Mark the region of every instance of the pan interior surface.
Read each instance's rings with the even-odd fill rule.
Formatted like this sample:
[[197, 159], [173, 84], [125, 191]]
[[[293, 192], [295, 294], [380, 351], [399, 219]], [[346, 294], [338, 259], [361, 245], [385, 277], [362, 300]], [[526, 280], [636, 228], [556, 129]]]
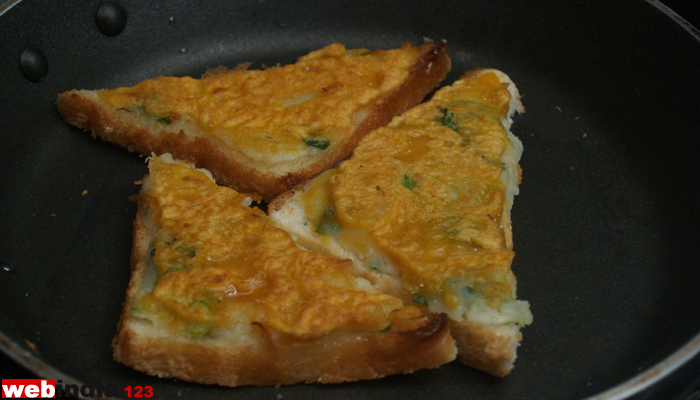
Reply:
[[[9, 271], [0, 270], [0, 330], [31, 356], [80, 381], [98, 385], [151, 385], [157, 398], [259, 398], [405, 398], [419, 396], [492, 399], [575, 399], [599, 394], [655, 367], [700, 333], [698, 229], [700, 184], [695, 163], [700, 115], [696, 110], [696, 91], [700, 84], [700, 41], [651, 4], [641, 1], [566, 3], [553, 1], [429, 2], [356, 1], [351, 4], [315, 1], [161, 2], [118, 1], [126, 13], [126, 26], [115, 36], [104, 35], [96, 25], [95, 14], [102, 2], [69, 0], [59, 8], [50, 0], [21, 1], [0, 16], [0, 63], [2, 96], [0, 163], [0, 260]], [[132, 222], [137, 209], [130, 199], [147, 169], [143, 158], [66, 126], [55, 109], [56, 94], [73, 88], [96, 89], [130, 85], [157, 75], [199, 76], [210, 68], [253, 61], [252, 69], [289, 63], [309, 51], [337, 41], [349, 47], [394, 48], [409, 40], [417, 44], [425, 40], [444, 40], [454, 66], [445, 85], [473, 67], [496, 68], [509, 74], [524, 96], [525, 114], [516, 117], [512, 131], [524, 142], [523, 181], [512, 212], [516, 256], [513, 267], [519, 283], [518, 297], [530, 301], [536, 321], [526, 329], [514, 371], [506, 379], [497, 379], [454, 362], [437, 369], [372, 381], [332, 385], [298, 385], [276, 388], [224, 388], [149, 377], [112, 361], [111, 346], [128, 282]], [[19, 67], [20, 56], [28, 47], [39, 51], [48, 61], [47, 73], [35, 83], [26, 78]]]

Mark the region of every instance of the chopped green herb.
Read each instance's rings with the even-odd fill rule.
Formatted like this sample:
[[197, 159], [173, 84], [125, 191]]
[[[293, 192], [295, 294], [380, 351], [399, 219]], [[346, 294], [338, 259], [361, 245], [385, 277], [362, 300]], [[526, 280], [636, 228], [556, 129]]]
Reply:
[[155, 256], [156, 250], [157, 249], [153, 248], [150, 253], [151, 256]]
[[490, 159], [490, 158], [485, 155], [481, 155], [482, 159], [496, 167], [500, 165], [502, 169], [502, 171], [505, 171], [507, 168], [505, 163], [497, 159], [495, 160]]
[[175, 251], [180, 254], [184, 254], [186, 253], [189, 258], [193, 258], [196, 254], [194, 247], [187, 247], [179, 246], [175, 248]]
[[164, 231], [160, 233], [159, 233], [157, 238], [155, 239], [161, 239], [163, 243], [165, 246], [169, 246], [177, 241], [177, 234]]
[[387, 333], [391, 330], [392, 326], [390, 323], [386, 328], [380, 330], [380, 333]]
[[190, 323], [186, 325], [185, 330], [193, 337], [199, 338], [205, 335], [210, 331], [211, 327], [211, 322], [208, 321], [203, 323]]
[[330, 146], [330, 142], [329, 140], [321, 139], [304, 139], [303, 141], [309, 146], [324, 150]]
[[138, 312], [139, 312], [143, 311], [143, 307], [131, 307], [131, 311]]
[[[210, 331], [212, 324], [211, 320], [207, 320], [203, 321], [193, 322], [188, 323], [185, 327], [186, 331], [193, 337], [202, 337]], [[199, 300], [191, 303], [189, 305], [190, 308], [198, 308], [205, 311], [208, 316], [211, 310], [210, 305], [205, 301]]]
[[458, 226], [463, 217], [459, 216], [450, 216], [446, 218], [446, 222], [445, 224], [441, 226], [445, 231], [448, 235], [454, 235], [452, 236], [459, 234], [460, 230]]
[[337, 234], [340, 230], [340, 225], [336, 222], [328, 221], [327, 221], [320, 223], [315, 232], [324, 235], [332, 235]]
[[133, 111], [127, 108], [117, 108], [118, 111], [124, 111], [131, 112]]
[[368, 268], [373, 271], [379, 271], [379, 264], [378, 262], [373, 260], [368, 263]]
[[417, 182], [407, 174], [404, 174], [402, 185], [405, 187], [410, 190], [411, 190], [417, 186]]
[[428, 304], [427, 300], [424, 296], [420, 295], [417, 295], [413, 297], [412, 301], [415, 303], [426, 305]]
[[324, 235], [333, 235], [339, 232], [341, 227], [336, 218], [333, 204], [330, 204], [325, 210], [317, 227], [316, 233]]
[[442, 125], [447, 127], [461, 134], [459, 127], [455, 121], [454, 117], [454, 113], [450, 110], [442, 107], [438, 107], [441, 114], [438, 120]]
[[156, 119], [156, 121], [162, 123], [166, 124], [170, 124], [172, 123], [172, 119], [168, 116], [164, 116], [166, 117], [160, 117]]
[[168, 272], [173, 272], [182, 270], [186, 268], [186, 265], [182, 264], [179, 264], [179, 265], [167, 269], [163, 274], [170, 273]]
[[474, 292], [474, 290], [469, 286], [465, 286], [461, 289], [461, 293], [460, 293], [463, 298], [467, 297], [473, 294]]

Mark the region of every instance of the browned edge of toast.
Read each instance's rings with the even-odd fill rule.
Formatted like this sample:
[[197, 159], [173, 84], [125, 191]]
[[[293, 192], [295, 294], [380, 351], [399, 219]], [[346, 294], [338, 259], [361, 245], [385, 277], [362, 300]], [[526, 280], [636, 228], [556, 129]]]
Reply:
[[278, 195], [307, 180], [349, 157], [360, 139], [369, 132], [388, 123], [395, 116], [417, 104], [443, 80], [451, 68], [451, 62], [442, 43], [436, 44], [428, 41], [419, 47], [422, 55], [412, 68], [406, 81], [394, 91], [373, 106], [368, 116], [344, 143], [318, 161], [305, 168], [283, 175], [261, 171], [221, 150], [213, 140], [189, 135], [183, 133], [153, 132], [145, 128], [126, 123], [116, 115], [116, 111], [85, 97], [78, 90], [72, 90], [59, 95], [57, 104], [58, 110], [68, 124], [90, 132], [95, 137], [144, 155], [171, 153], [174, 158], [193, 162], [198, 167], [208, 169], [220, 184], [231, 187], [243, 193], [259, 194], [265, 201], [270, 201]]

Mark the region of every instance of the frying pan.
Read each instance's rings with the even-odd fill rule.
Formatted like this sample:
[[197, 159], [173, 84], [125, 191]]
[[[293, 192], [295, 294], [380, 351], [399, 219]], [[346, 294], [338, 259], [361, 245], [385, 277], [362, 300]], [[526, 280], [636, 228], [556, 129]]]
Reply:
[[[552, 0], [446, 1], [357, 0], [349, 2], [253, 0], [225, 1], [139, 1], [29, 0], [9, 2], [0, 7], [0, 263], [0, 348], [39, 376], [80, 384], [152, 387], [155, 398], [335, 398], [614, 399], [630, 396], [657, 385], [676, 370], [696, 368], [700, 346], [700, 274], [697, 151], [700, 146], [697, 92], [700, 87], [700, 36], [656, 1], [622, 0], [556, 1]], [[129, 200], [147, 169], [142, 158], [64, 125], [55, 108], [56, 94], [74, 88], [95, 89], [129, 85], [157, 75], [199, 76], [209, 68], [254, 60], [254, 67], [293, 62], [298, 56], [335, 41], [351, 47], [394, 48], [406, 41], [419, 42], [444, 39], [454, 65], [445, 85], [472, 67], [498, 68], [508, 73], [519, 86], [527, 112], [516, 118], [513, 130], [524, 141], [523, 182], [512, 213], [516, 256], [513, 267], [519, 282], [518, 296], [530, 301], [536, 321], [526, 329], [514, 372], [501, 380], [453, 362], [437, 369], [372, 381], [333, 385], [298, 385], [276, 388], [221, 388], [147, 376], [112, 361], [110, 349], [129, 277], [129, 258], [135, 205]]]

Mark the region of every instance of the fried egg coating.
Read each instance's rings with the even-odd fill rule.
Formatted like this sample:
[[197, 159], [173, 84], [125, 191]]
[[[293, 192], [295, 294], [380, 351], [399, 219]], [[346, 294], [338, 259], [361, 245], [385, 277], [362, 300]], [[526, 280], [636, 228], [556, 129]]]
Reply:
[[255, 161], [266, 163], [282, 162], [300, 155], [314, 155], [337, 143], [342, 143], [366, 116], [365, 107], [398, 87], [408, 76], [411, 68], [421, 55], [417, 47], [405, 46], [399, 49], [387, 50], [347, 49], [337, 42], [302, 57], [294, 64], [258, 70], [248, 70], [247, 65], [231, 70], [216, 70], [198, 79], [187, 77], [160, 77], [144, 81], [134, 86], [101, 91], [99, 97], [116, 109], [149, 114], [155, 120], [168, 124], [184, 121], [195, 124], [203, 133], [214, 137], [226, 146], [242, 152]]
[[[507, 186], [504, 176], [517, 167], [515, 163], [508, 164], [502, 161], [512, 145], [501, 119], [506, 118], [511, 97], [506, 83], [501, 83], [496, 75], [490, 72], [458, 80], [453, 86], [438, 91], [433, 99], [395, 118], [387, 127], [376, 130], [362, 140], [351, 158], [318, 181], [324, 188], [308, 188], [307, 193], [322, 193], [326, 200], [315, 206], [308, 200], [306, 211], [319, 226], [316, 232], [340, 237], [341, 241], [353, 242], [342, 236], [353, 235], [358, 231], [367, 236], [385, 253], [398, 268], [405, 288], [419, 297], [437, 298], [448, 310], [459, 306], [473, 293], [477, 293], [490, 306], [498, 309], [504, 301], [513, 299], [515, 279], [510, 268], [514, 256], [510, 236], [509, 216], [504, 216]], [[324, 226], [336, 226], [335, 230], [324, 231]]]
[[147, 192], [148, 213], [160, 229], [153, 241], [150, 252], [158, 277], [155, 287], [136, 302], [138, 311], [156, 314], [176, 329], [183, 329], [194, 337], [205, 336], [213, 327], [249, 323], [272, 329], [300, 338], [320, 337], [334, 330], [382, 330], [393, 326], [409, 326], [413, 318], [420, 318], [420, 312], [414, 307], [402, 308], [401, 300], [392, 296], [364, 291], [347, 269], [349, 261], [330, 258], [298, 248], [288, 233], [274, 226], [259, 209], [248, 207], [251, 199], [229, 188], [220, 187], [202, 172], [177, 162], [166, 162], [154, 156], [150, 162], [150, 187]]

